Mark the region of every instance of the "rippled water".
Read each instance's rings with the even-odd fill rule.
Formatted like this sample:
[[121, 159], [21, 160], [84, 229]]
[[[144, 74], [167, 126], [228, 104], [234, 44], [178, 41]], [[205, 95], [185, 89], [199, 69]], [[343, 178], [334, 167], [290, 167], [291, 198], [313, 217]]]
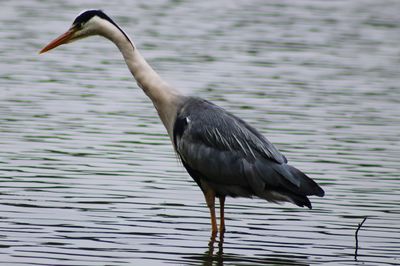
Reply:
[[[12, 1], [2, 3], [0, 37], [0, 265], [267, 265], [367, 265], [400, 264], [400, 117], [400, 21], [398, 1], [143, 1], [98, 1], [89, 5], [76, 1]], [[150, 102], [132, 79], [117, 49], [108, 41], [93, 38], [63, 47], [40, 57], [37, 50], [66, 29], [80, 10], [93, 7], [102, 8], [130, 34], [147, 59], [167, 81], [189, 94], [202, 96], [228, 109], [257, 127], [297, 166], [318, 181], [326, 191], [325, 198], [312, 198], [313, 210], [302, 209], [289, 204], [279, 206], [256, 199], [227, 199], [227, 231], [223, 247], [209, 247], [209, 216], [202, 194], [175, 157], [167, 135]], [[369, 216], [359, 232], [358, 262], [354, 260], [356, 227], [365, 216]]]

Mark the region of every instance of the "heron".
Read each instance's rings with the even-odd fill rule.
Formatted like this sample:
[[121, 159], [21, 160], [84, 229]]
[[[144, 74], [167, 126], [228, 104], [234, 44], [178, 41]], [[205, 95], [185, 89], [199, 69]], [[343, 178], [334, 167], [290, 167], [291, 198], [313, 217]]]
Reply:
[[[87, 10], [82, 12], [77, 16], [68, 30], [43, 48], [39, 53], [41, 54], [61, 45], [69, 43], [91, 36], [97, 35], [107, 38], [118, 47], [130, 71], [138, 85], [151, 100], [166, 130], [178, 157], [187, 171], [203, 192], [210, 213], [211, 223], [211, 236], [214, 237], [219, 233], [221, 237], [225, 231], [225, 221], [224, 210], [226, 197], [256, 197], [275, 203], [290, 202], [298, 206], [312, 208], [311, 203], [307, 196], [315, 195], [320, 197], [324, 197], [324, 190], [313, 180], [300, 170], [288, 164], [287, 158], [263, 135], [253, 127], [240, 118], [211, 102], [201, 98], [183, 94], [163, 80], [147, 62], [138, 50], [136, 45], [127, 34], [119, 25], [101, 10]], [[217, 223], [215, 203], [219, 198], [219, 229]]]

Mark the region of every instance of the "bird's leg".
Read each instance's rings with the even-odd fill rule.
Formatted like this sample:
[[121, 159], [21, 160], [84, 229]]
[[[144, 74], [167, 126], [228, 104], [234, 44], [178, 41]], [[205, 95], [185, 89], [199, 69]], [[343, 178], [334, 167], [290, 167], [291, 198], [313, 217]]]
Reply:
[[211, 238], [214, 239], [215, 239], [218, 229], [217, 230], [217, 225], [215, 211], [215, 193], [212, 189], [208, 189], [208, 190], [204, 192], [206, 202], [208, 207], [210, 211], [211, 223], [212, 229], [212, 233]]
[[225, 231], [225, 226], [224, 213], [225, 197], [226, 196], [221, 196], [219, 197], [220, 205], [220, 228], [219, 226], [220, 237], [223, 238], [223, 235]]

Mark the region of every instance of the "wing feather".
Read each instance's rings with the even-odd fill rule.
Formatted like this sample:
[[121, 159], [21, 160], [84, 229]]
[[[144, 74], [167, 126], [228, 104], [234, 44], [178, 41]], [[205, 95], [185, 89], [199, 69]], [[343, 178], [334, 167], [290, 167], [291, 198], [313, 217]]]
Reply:
[[319, 186], [304, 174], [295, 168], [287, 164], [287, 159], [261, 134], [245, 122], [221, 108], [207, 101], [197, 98], [189, 98], [179, 111], [174, 129], [174, 142], [176, 150], [190, 173], [196, 173], [195, 180], [201, 178], [218, 185], [222, 192], [228, 187], [241, 188], [245, 191], [251, 191], [251, 194], [266, 198], [278, 198], [276, 195], [271, 196], [265, 195], [266, 191], [271, 194], [280, 194], [278, 200], [294, 201], [299, 205], [311, 206], [305, 195], [321, 194]]

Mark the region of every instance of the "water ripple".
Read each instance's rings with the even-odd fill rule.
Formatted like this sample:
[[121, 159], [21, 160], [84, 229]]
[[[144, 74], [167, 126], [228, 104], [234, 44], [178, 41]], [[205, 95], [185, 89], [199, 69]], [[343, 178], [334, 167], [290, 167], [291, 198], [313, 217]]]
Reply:
[[[398, 58], [400, 37], [399, 4], [395, 1], [374, 2], [344, 1], [191, 1], [98, 1], [98, 6], [105, 10], [133, 37], [147, 59], [167, 81], [189, 94], [202, 96], [232, 111], [260, 129], [298, 167], [317, 180], [326, 190], [326, 197], [313, 199], [313, 210], [309, 211], [287, 204], [279, 206], [256, 199], [228, 199], [226, 209], [227, 230], [223, 247], [217, 242], [209, 246], [209, 216], [202, 194], [178, 161], [150, 100], [136, 87], [117, 50], [108, 42], [91, 40], [60, 47], [58, 51], [39, 58], [37, 52], [45, 43], [63, 31], [80, 9], [93, 7], [74, 0], [63, 3], [44, 1], [4, 3], [0, 12], [1, 28], [0, 130], [0, 265], [285, 265], [398, 265], [400, 261], [399, 156], [400, 127]], [[358, 225], [366, 215], [367, 220], [359, 232], [358, 262], [354, 260], [355, 244], [354, 235]]]

